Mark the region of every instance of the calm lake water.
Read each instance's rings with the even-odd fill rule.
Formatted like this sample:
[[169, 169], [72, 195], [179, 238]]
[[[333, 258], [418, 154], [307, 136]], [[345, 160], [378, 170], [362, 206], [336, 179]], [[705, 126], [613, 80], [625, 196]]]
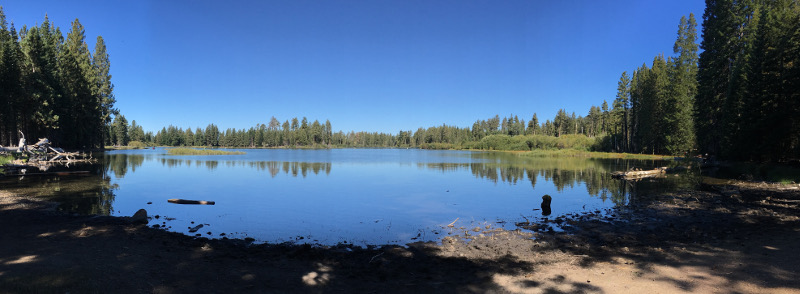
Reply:
[[[508, 153], [401, 149], [261, 150], [243, 150], [246, 155], [204, 156], [170, 156], [160, 149], [112, 151], [102, 154], [98, 164], [74, 166], [69, 170], [90, 170], [88, 175], [7, 177], [0, 179], [3, 188], [17, 193], [51, 198], [61, 203], [59, 209], [75, 213], [127, 216], [144, 207], [150, 216], [159, 216], [149, 223], [166, 226], [167, 230], [213, 238], [253, 238], [258, 242], [287, 242], [324, 244], [349, 243], [358, 245], [401, 244], [416, 241], [436, 241], [453, 231], [445, 226], [456, 220], [455, 227], [491, 226], [515, 229], [514, 223], [527, 220], [540, 221], [545, 217], [539, 209], [544, 193], [553, 196], [551, 218], [566, 214], [588, 212], [626, 206], [654, 190], [669, 190], [692, 184], [682, 176], [628, 183], [610, 178], [610, 172], [633, 167], [649, 168], [668, 164], [656, 161], [567, 158], [528, 158]], [[179, 205], [166, 202], [172, 198], [215, 201], [217, 205]], [[187, 228], [205, 224], [197, 233], [189, 233]]]

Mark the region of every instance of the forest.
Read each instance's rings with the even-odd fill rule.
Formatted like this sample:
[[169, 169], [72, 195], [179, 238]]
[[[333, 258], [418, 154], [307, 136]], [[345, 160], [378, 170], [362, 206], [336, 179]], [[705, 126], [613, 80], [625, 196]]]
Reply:
[[111, 79], [109, 57], [103, 38], [98, 35], [95, 50], [91, 53], [85, 41], [84, 28], [78, 20], [73, 21], [65, 38], [60, 29], [52, 24], [46, 15], [41, 25], [30, 27], [24, 26], [17, 32], [13, 23], [9, 25], [0, 6], [0, 144], [16, 146], [22, 132], [30, 141], [39, 138], [47, 138], [63, 147], [87, 149], [102, 147], [106, 128], [117, 111], [114, 107], [115, 100]]
[[87, 48], [82, 26], [75, 20], [66, 38], [47, 19], [39, 26], [17, 30], [7, 24], [0, 8], [0, 64], [0, 98], [0, 142], [16, 142], [19, 130], [31, 137], [49, 137], [67, 148], [95, 148], [105, 146], [193, 146], [269, 148], [387, 147], [445, 149], [517, 150], [576, 148], [584, 150], [677, 155], [701, 153], [728, 159], [783, 162], [800, 159], [800, 90], [800, 5], [794, 0], [708, 1], [702, 19], [702, 41], [698, 44], [697, 20], [694, 15], [680, 18], [671, 56], [655, 55], [651, 62], [621, 73], [613, 99], [602, 99], [583, 116], [560, 108], [554, 118], [541, 121], [535, 112], [527, 121], [516, 115], [498, 116], [478, 120], [470, 126], [441, 125], [389, 133], [334, 131], [330, 122], [295, 117], [281, 121], [274, 117], [246, 129], [221, 129], [212, 123], [205, 127], [183, 128], [170, 125], [154, 132], [143, 130], [134, 120], [130, 122], [112, 106], [115, 102], [107, 53], [101, 36], [92, 54]]

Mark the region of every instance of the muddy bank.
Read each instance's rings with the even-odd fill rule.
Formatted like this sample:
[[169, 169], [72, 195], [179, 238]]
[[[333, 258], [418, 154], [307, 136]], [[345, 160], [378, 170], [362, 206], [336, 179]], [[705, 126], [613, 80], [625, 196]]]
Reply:
[[800, 241], [800, 190], [792, 186], [727, 184], [704, 185], [702, 190], [650, 196], [648, 200], [608, 213], [592, 213], [548, 219], [548, 223], [559, 225], [564, 231], [554, 231], [539, 223], [522, 224], [523, 230], [510, 231], [483, 228], [444, 238], [441, 243], [411, 243], [407, 247], [391, 246], [364, 249], [347, 246], [319, 247], [304, 245], [254, 245], [242, 240], [208, 240], [155, 229], [119, 218], [75, 216], [56, 213], [52, 204], [29, 198], [0, 193], [0, 286], [0, 293], [185, 293], [208, 292], [293, 293], [397, 293], [420, 292], [460, 293], [637, 293], [645, 291], [656, 293], [732, 293], [800, 293], [800, 268], [795, 250]]

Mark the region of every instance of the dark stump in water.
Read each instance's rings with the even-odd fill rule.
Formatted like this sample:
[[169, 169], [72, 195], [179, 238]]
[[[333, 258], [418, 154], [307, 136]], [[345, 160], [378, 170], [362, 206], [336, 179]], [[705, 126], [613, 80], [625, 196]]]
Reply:
[[542, 196], [542, 198], [543, 200], [541, 205], [542, 213], [543, 216], [549, 216], [551, 213], [551, 209], [550, 205], [552, 200], [552, 197], [549, 195], [546, 195]]

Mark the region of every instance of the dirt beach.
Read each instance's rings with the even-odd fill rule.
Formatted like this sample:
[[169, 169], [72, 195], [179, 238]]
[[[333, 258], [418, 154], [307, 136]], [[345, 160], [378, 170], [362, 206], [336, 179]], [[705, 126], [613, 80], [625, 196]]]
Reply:
[[462, 233], [444, 238], [441, 243], [412, 243], [405, 247], [389, 246], [363, 249], [344, 245], [331, 247], [300, 245], [251, 244], [242, 240], [207, 240], [159, 230], [121, 218], [96, 216], [74, 216], [56, 212], [53, 204], [34, 198], [0, 192], [0, 293], [390, 293], [800, 293], [800, 186], [747, 183], [702, 185], [700, 190], [650, 196], [648, 200], [608, 213], [579, 214], [547, 219], [564, 227], [564, 232], [550, 230], [540, 223], [519, 223], [525, 229], [511, 231], [488, 228], [468, 228]]

